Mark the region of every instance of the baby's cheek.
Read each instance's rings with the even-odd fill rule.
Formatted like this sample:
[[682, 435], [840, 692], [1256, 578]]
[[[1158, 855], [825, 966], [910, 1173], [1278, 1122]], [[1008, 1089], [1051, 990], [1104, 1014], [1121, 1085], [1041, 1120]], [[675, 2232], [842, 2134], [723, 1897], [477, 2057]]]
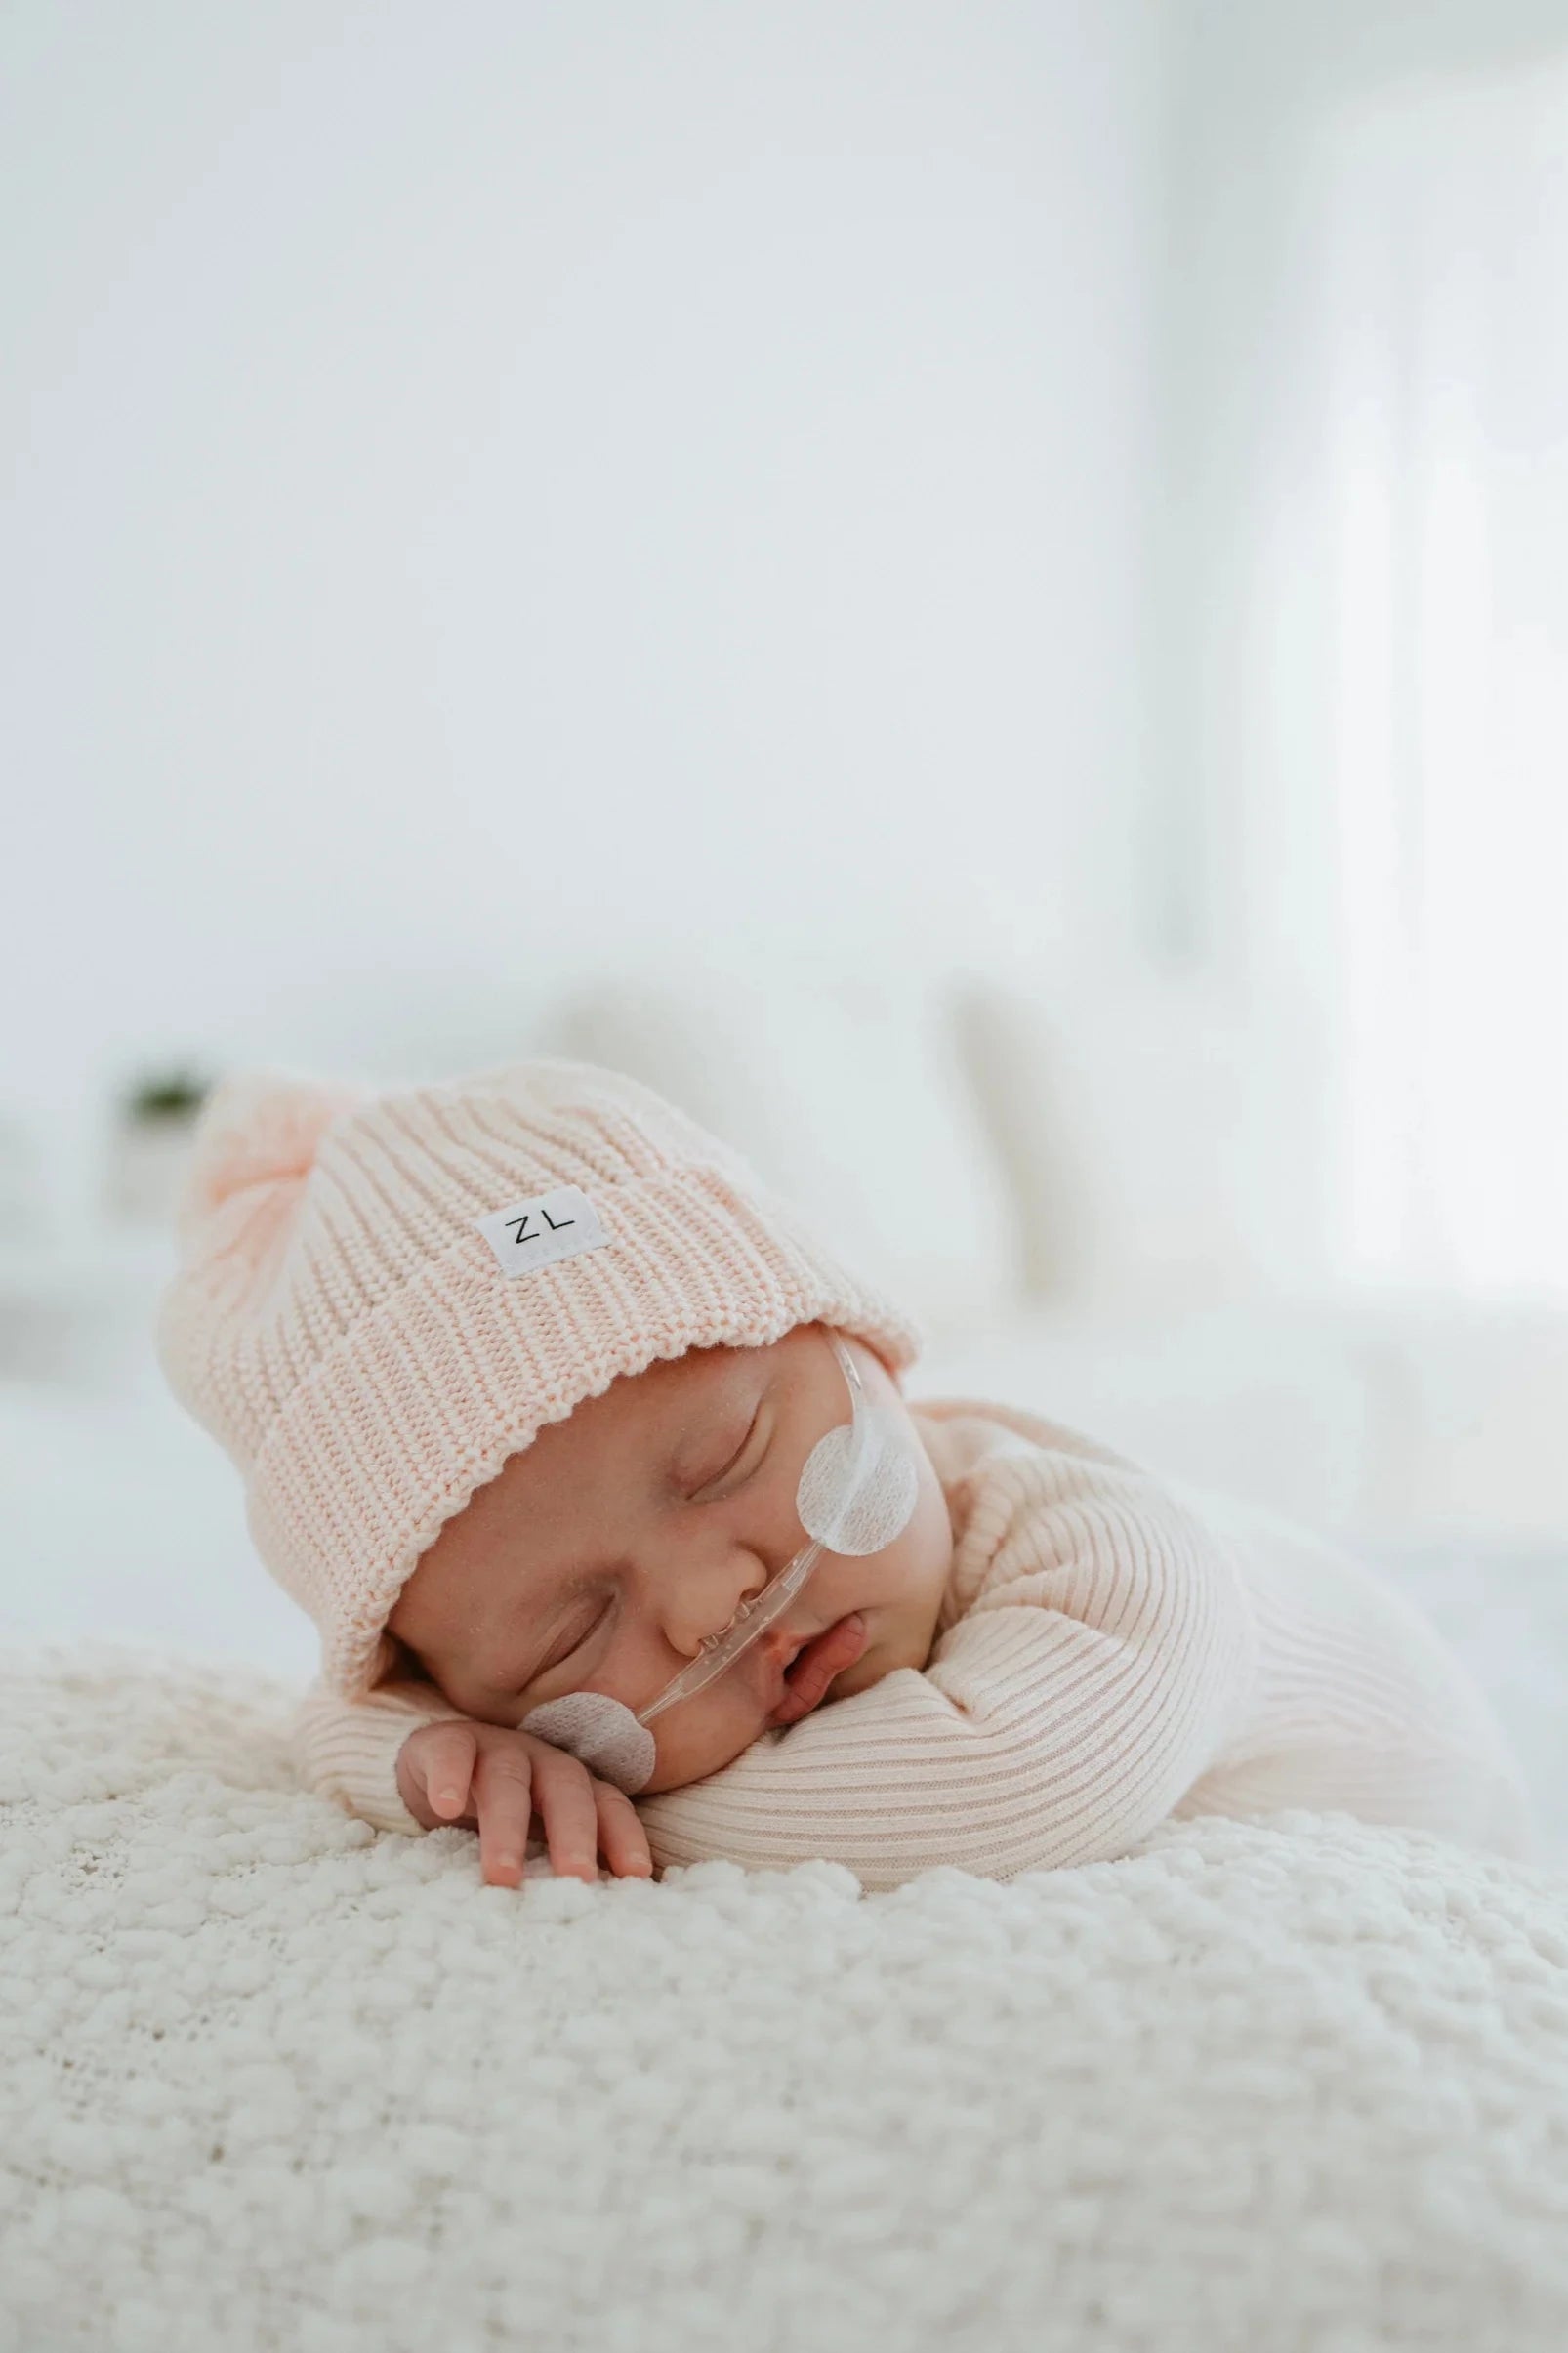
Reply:
[[652, 1795], [687, 1785], [716, 1773], [750, 1747], [765, 1729], [749, 1692], [714, 1695], [700, 1693], [668, 1713], [684, 1721], [654, 1720], [656, 1761], [653, 1776], [639, 1795]]
[[940, 1520], [936, 1527], [915, 1525], [906, 1533], [892, 1591], [885, 1607], [869, 1611], [873, 1640], [864, 1656], [835, 1683], [834, 1697], [847, 1697], [868, 1688], [885, 1675], [903, 1668], [925, 1671], [935, 1643], [939, 1615], [951, 1569], [951, 1526], [938, 1489]]

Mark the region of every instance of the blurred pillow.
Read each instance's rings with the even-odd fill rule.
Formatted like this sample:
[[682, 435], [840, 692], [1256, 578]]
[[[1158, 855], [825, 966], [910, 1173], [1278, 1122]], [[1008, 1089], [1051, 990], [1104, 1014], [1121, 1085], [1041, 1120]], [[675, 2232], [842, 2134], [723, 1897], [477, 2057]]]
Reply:
[[1321, 1239], [1307, 1033], [1277, 1008], [1246, 1014], [1226, 1005], [1208, 984], [1182, 978], [1083, 980], [1067, 993], [970, 975], [957, 989], [954, 1016], [970, 1083], [1017, 1198], [1029, 1288], [1034, 1296], [1079, 1306], [1174, 1308], [1313, 1285]]
[[1011, 1306], [1022, 1291], [1021, 1251], [1011, 1197], [963, 1076], [950, 1018], [929, 990], [910, 983], [663, 966], [657, 974], [629, 973], [583, 988], [557, 1009], [550, 1050], [616, 1067], [653, 1088], [749, 1158], [761, 1175], [813, 1222], [825, 1242], [851, 1269], [880, 1284], [935, 1335], [974, 1329]]

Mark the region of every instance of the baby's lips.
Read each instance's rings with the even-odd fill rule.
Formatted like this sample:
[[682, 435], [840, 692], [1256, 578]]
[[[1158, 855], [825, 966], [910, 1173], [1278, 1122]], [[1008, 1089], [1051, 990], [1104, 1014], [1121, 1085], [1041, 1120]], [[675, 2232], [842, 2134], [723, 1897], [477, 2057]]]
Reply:
[[853, 1612], [836, 1623], [804, 1649], [792, 1666], [784, 1695], [768, 1719], [771, 1726], [787, 1726], [806, 1714], [821, 1701], [836, 1676], [857, 1662], [867, 1643], [867, 1631], [863, 1614]]

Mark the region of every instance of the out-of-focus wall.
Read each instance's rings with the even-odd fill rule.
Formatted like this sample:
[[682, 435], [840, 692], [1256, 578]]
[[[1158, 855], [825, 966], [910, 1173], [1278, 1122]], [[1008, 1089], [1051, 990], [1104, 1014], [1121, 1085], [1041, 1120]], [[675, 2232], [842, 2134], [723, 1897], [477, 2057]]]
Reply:
[[[1153, 340], [1159, 392], [1147, 692], [1152, 739], [1159, 745], [1150, 867], [1157, 879], [1151, 936], [1172, 959], [1200, 961], [1243, 996], [1286, 983], [1309, 1006], [1324, 994], [1320, 912], [1341, 886], [1331, 835], [1334, 794], [1325, 770], [1310, 790], [1281, 789], [1277, 758], [1259, 730], [1303, 735], [1302, 687], [1259, 586], [1268, 548], [1294, 526], [1293, 501], [1321, 510], [1322, 488], [1311, 476], [1312, 388], [1302, 389], [1297, 325], [1311, 293], [1303, 254], [1319, 228], [1323, 192], [1308, 162], [1308, 145], [1337, 111], [1366, 97], [1420, 85], [1464, 87], [1568, 50], [1568, 0], [1179, 0], [1167, 17], [1161, 237]], [[1319, 594], [1330, 557], [1318, 544], [1297, 567], [1300, 600]]]
[[1161, 44], [1157, 0], [966, 0], [966, 6], [522, 4], [214, 7], [12, 4], [0, 19], [5, 493], [0, 524], [9, 815], [0, 881], [0, 1096], [55, 1123], [88, 1118], [109, 1077], [170, 1052], [372, 1057], [389, 1039], [493, 1036], [563, 979], [667, 938], [825, 935], [929, 962], [1001, 936], [1135, 956], [1145, 899], [1140, 647], [1152, 392], [1149, 330]]
[[[1150, 806], [1151, 937], [1163, 958], [1199, 967], [1221, 1001], [1254, 1009], [1258, 1086], [1279, 1086], [1265, 1122], [1274, 1167], [1254, 1197], [1291, 1204], [1289, 1230], [1309, 1234], [1336, 1281], [1423, 1271], [1443, 1280], [1485, 1259], [1473, 1242], [1424, 1257], [1415, 1238], [1443, 1218], [1433, 1206], [1465, 1155], [1445, 1146], [1424, 1170], [1419, 1050], [1382, 1010], [1382, 963], [1418, 971], [1407, 941], [1403, 865], [1418, 836], [1424, 754], [1404, 716], [1371, 756], [1379, 789], [1400, 812], [1366, 868], [1344, 812], [1367, 804], [1362, 826], [1375, 829], [1383, 803], [1350, 782], [1347, 662], [1376, 663], [1363, 620], [1336, 601], [1347, 567], [1382, 593], [1364, 543], [1347, 555], [1340, 486], [1330, 459], [1347, 353], [1360, 348], [1339, 298], [1326, 297], [1324, 257], [1337, 220], [1349, 249], [1377, 252], [1387, 230], [1375, 206], [1348, 201], [1326, 162], [1347, 118], [1428, 92], [1476, 93], [1494, 78], [1544, 70], [1568, 49], [1568, 0], [1178, 0], [1168, 21], [1155, 372], [1160, 387], [1147, 692], [1157, 765]], [[1387, 411], [1387, 445], [1359, 477], [1363, 495], [1395, 501], [1417, 425], [1409, 385]], [[1416, 284], [1394, 270], [1392, 299], [1367, 313], [1371, 338], [1414, 333]], [[1420, 983], [1438, 1005], [1476, 998], [1431, 963]], [[1408, 572], [1396, 593], [1412, 657], [1423, 629]], [[1499, 363], [1527, 387], [1540, 377], [1526, 338]], [[1465, 1109], [1461, 1132], [1507, 1128]], [[1550, 829], [1543, 824], [1533, 855], [1545, 865]], [[1492, 789], [1482, 759], [1472, 790]]]

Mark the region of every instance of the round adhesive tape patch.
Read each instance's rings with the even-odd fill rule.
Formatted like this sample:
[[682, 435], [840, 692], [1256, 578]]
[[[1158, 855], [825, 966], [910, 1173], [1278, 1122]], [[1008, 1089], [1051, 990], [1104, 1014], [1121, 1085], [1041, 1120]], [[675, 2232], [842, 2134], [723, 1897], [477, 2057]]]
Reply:
[[633, 1796], [643, 1788], [654, 1770], [656, 1750], [653, 1734], [621, 1703], [606, 1694], [588, 1691], [568, 1695], [531, 1710], [519, 1728], [577, 1757], [590, 1771]]
[[864, 1557], [882, 1550], [899, 1535], [912, 1518], [918, 1496], [918, 1471], [914, 1455], [897, 1421], [882, 1407], [868, 1407], [861, 1420], [870, 1426], [872, 1440], [862, 1477], [853, 1492], [846, 1492], [855, 1450], [855, 1429], [846, 1424], [829, 1432], [813, 1449], [803, 1471], [798, 1494], [798, 1509], [806, 1534], [840, 1556]]

